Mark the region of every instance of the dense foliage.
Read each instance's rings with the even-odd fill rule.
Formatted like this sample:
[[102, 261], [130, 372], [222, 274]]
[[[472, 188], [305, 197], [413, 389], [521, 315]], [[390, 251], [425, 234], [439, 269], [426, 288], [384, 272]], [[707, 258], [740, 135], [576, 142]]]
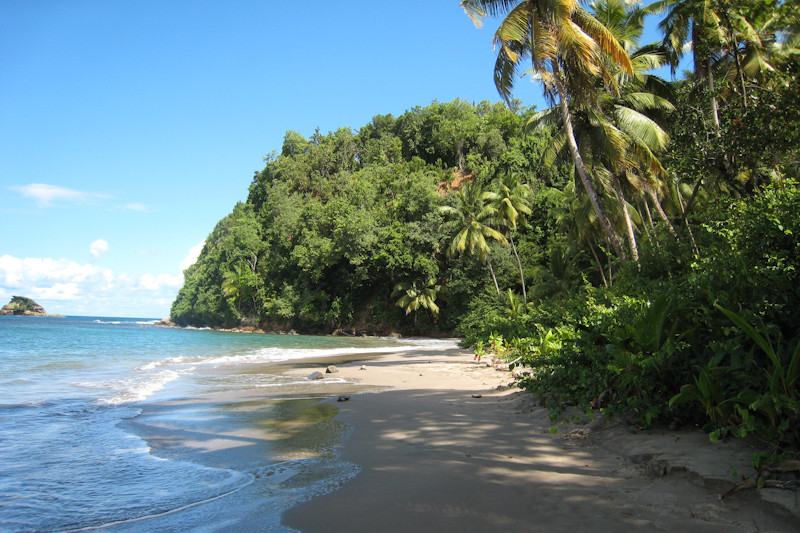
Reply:
[[[172, 307], [172, 319], [179, 324], [230, 326], [244, 324], [329, 333], [335, 330], [451, 332], [471, 299], [493, 285], [490, 273], [465, 250], [449, 253], [454, 236], [461, 230], [470, 207], [459, 203], [465, 190], [476, 190], [478, 207], [490, 210], [484, 189], [493, 186], [502, 191], [498, 176], [520, 175], [545, 185], [557, 185], [560, 170], [539, 168], [546, 137], [521, 135], [521, 126], [527, 115], [511, 113], [504, 104], [471, 104], [459, 100], [412, 109], [399, 117], [378, 116], [356, 133], [345, 129], [307, 139], [295, 132], [287, 132], [281, 152], [268, 157], [265, 169], [254, 176], [247, 201], [238, 205], [211, 233], [197, 263], [185, 271], [185, 284]], [[510, 250], [495, 251], [494, 272], [504, 285], [518, 290], [519, 278]], [[519, 242], [521, 256], [537, 254], [538, 232], [530, 231], [531, 239]], [[461, 205], [461, 215], [447, 213], [446, 205], [454, 210]]]
[[[706, 426], [714, 437], [754, 435], [783, 451], [800, 448], [800, 168], [798, 8], [783, 1], [662, 0], [645, 7], [619, 0], [536, 2], [461, 0], [473, 20], [498, 16], [496, 82], [508, 105], [457, 101], [415, 108], [398, 117], [379, 115], [357, 132], [346, 129], [309, 138], [288, 131], [281, 152], [270, 156], [251, 184], [248, 198], [216, 226], [172, 307], [172, 319], [180, 324], [224, 326], [245, 325], [330, 332], [336, 330], [460, 335], [481, 354], [489, 352], [518, 366], [520, 386], [533, 392], [557, 415], [566, 404], [628, 416], [640, 426], [672, 420]], [[537, 113], [511, 100], [516, 74], [531, 67], [554, 107]], [[691, 53], [694, 70], [671, 84], [648, 73], [657, 66], [674, 65], [683, 53]], [[662, 16], [663, 43], [639, 45], [645, 14]]]

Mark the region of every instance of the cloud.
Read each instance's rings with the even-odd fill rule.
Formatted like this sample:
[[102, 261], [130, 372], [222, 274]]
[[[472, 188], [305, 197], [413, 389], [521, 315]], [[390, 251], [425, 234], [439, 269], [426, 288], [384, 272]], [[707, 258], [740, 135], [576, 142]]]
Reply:
[[206, 241], [204, 240], [190, 249], [188, 255], [184, 258], [179, 267], [179, 271], [182, 273], [190, 266], [194, 264], [197, 260], [204, 246]]
[[[87, 263], [83, 264], [67, 259], [37, 258], [17, 258], [7, 254], [0, 256], [0, 294], [4, 299], [14, 295], [28, 296], [40, 303], [50, 313], [97, 316], [125, 316], [159, 318], [168, 315], [169, 308], [183, 282], [180, 273], [133, 275], [125, 273], [115, 273], [110, 269]], [[103, 249], [108, 244], [101, 244], [98, 248]], [[100, 239], [92, 245], [104, 241]]]
[[162, 274], [156, 275], [146, 274], [139, 277], [139, 287], [145, 290], [155, 292], [159, 292], [165, 289], [179, 289], [183, 282], [183, 277], [178, 275]]
[[139, 202], [133, 202], [126, 204], [122, 207], [122, 210], [131, 211], [150, 212], [147, 206]]
[[90, 244], [90, 252], [93, 257], [98, 258], [105, 254], [108, 250], [109, 247], [108, 242], [102, 239], [98, 239]]
[[[176, 272], [170, 273], [134, 275], [123, 272], [116, 273], [110, 269], [87, 263], [82, 264], [65, 258], [18, 258], [7, 254], [0, 256], [0, 299], [7, 300], [13, 295], [29, 296], [39, 303], [50, 313], [111, 317], [118, 316], [160, 318], [168, 316], [170, 306], [183, 283], [182, 272], [196, 261], [204, 245], [205, 240], [190, 249]], [[90, 250], [96, 258], [108, 249], [108, 243], [101, 238], [91, 243]]]
[[53, 207], [56, 202], [60, 202], [78, 204], [89, 204], [101, 200], [112, 198], [111, 196], [101, 193], [82, 191], [48, 184], [32, 183], [32, 184], [17, 186], [9, 186], [8, 189], [18, 192], [24, 197], [33, 199], [38, 207], [42, 208], [47, 207]]
[[76, 298], [80, 291], [77, 283], [72, 282], [70, 283], [57, 283], [50, 287], [36, 287], [32, 288], [32, 296], [34, 300], [72, 300]]
[[0, 259], [0, 286], [10, 286], [33, 285], [41, 282], [50, 281], [56, 282], [65, 280], [79, 282], [83, 282], [92, 277], [101, 273], [103, 269], [89, 264], [83, 265], [64, 259], [55, 260], [48, 258], [30, 258], [20, 259], [4, 254]]

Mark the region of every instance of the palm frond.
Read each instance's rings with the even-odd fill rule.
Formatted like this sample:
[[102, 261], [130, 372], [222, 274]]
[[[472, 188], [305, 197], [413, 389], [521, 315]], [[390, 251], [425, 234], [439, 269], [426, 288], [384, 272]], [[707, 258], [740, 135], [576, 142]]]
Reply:
[[620, 128], [630, 136], [638, 139], [651, 150], [661, 150], [665, 149], [669, 142], [669, 136], [657, 123], [642, 113], [629, 107], [618, 105], [615, 107], [614, 116]]

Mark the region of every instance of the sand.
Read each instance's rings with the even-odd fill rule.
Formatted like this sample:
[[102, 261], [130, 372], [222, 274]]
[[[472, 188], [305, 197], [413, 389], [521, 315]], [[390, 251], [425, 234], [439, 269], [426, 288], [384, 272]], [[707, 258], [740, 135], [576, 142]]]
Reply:
[[[750, 462], [754, 448], [747, 442], [711, 443], [706, 435], [696, 429], [637, 431], [623, 424], [602, 420], [561, 425], [557, 434], [552, 434], [549, 416], [527, 394], [509, 386], [510, 374], [474, 361], [472, 353], [460, 349], [385, 355], [369, 361], [337, 362], [339, 373], [326, 374], [377, 386], [376, 392], [349, 395], [349, 400], [335, 403], [341, 409], [336, 419], [353, 428], [349, 439], [337, 451], [342, 460], [360, 465], [360, 472], [336, 491], [297, 506], [284, 513], [281, 524], [303, 532], [490, 531], [800, 531], [800, 516], [796, 493], [777, 489], [745, 490], [721, 500], [720, 495], [754, 472]], [[324, 368], [333, 361], [319, 361], [319, 367], [286, 370], [299, 376]]]

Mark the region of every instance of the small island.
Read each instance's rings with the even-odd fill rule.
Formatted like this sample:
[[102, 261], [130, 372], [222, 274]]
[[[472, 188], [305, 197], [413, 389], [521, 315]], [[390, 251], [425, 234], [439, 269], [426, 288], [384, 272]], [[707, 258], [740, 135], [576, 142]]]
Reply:
[[63, 317], [63, 315], [55, 315], [46, 313], [43, 307], [30, 298], [19, 296], [12, 296], [11, 301], [0, 310], [0, 316], [26, 316], [49, 317]]

